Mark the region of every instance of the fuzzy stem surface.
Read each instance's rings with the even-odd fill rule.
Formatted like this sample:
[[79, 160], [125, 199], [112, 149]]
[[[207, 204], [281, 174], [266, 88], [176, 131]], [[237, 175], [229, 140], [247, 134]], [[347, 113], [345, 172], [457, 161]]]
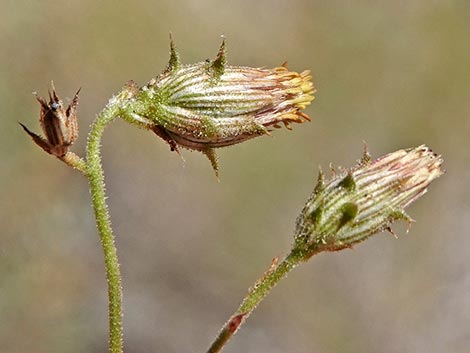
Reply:
[[87, 175], [87, 165], [85, 161], [75, 153], [68, 151], [63, 157], [59, 158], [62, 161], [71, 167], [81, 172], [82, 174]]
[[87, 151], [87, 169], [86, 174], [89, 180], [90, 189], [95, 217], [104, 256], [108, 289], [109, 321], [109, 353], [123, 353], [122, 298], [122, 292], [121, 277], [116, 247], [106, 200], [104, 176], [101, 160], [101, 141], [104, 130], [107, 125], [120, 115], [122, 101], [116, 96], [97, 117], [92, 125], [88, 138]]
[[262, 300], [267, 296], [271, 289], [293, 269], [301, 262], [305, 260], [305, 259], [299, 251], [294, 250], [288, 255], [278, 264], [269, 269], [253, 286], [236, 311], [225, 324], [212, 344], [207, 351], [207, 353], [219, 353], [230, 339], [237, 331]]

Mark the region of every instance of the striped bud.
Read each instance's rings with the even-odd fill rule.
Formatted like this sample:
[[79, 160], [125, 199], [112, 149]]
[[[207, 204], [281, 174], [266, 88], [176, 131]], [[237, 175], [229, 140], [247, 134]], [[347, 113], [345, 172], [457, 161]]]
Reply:
[[285, 66], [270, 69], [230, 66], [226, 65], [226, 54], [224, 40], [215, 59], [191, 65], [181, 65], [172, 40], [171, 42], [170, 61], [165, 71], [142, 88], [136, 98], [132, 113], [125, 119], [152, 130], [169, 144], [172, 150], [178, 151], [179, 146], [202, 152], [208, 156], [217, 173], [217, 163], [214, 148], [232, 145], [262, 135], [269, 135], [272, 128], [277, 128], [282, 124], [289, 128], [291, 123], [301, 123], [311, 119], [300, 111], [310, 104], [313, 99], [314, 90], [309, 71], [298, 73], [289, 71]]
[[443, 174], [441, 157], [435, 154], [425, 145], [407, 150], [400, 150], [381, 157], [371, 162], [367, 151], [356, 166], [335, 176], [326, 183], [321, 172], [313, 194], [306, 204], [297, 220], [295, 247], [306, 252], [304, 256], [309, 257], [315, 253], [322, 251], [334, 251], [349, 247], [380, 231], [388, 230], [394, 234], [390, 225], [397, 220], [404, 220], [410, 223], [412, 219], [405, 213], [405, 208], [425, 193], [429, 184], [435, 179]]

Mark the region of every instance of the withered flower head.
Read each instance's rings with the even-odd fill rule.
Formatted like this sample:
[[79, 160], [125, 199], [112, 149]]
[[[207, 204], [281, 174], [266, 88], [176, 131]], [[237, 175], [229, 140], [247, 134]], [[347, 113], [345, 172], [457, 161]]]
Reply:
[[329, 182], [324, 182], [321, 171], [315, 190], [302, 211], [297, 221], [295, 247], [306, 251], [306, 257], [320, 251], [336, 251], [351, 246], [382, 230], [388, 230], [394, 234], [390, 225], [397, 220], [404, 220], [408, 222], [413, 221], [405, 212], [405, 208], [425, 193], [430, 183], [443, 174], [441, 157], [432, 152], [429, 148], [423, 145], [419, 147], [407, 150], [400, 150], [381, 157], [371, 162], [367, 151], [356, 166], [335, 176]]
[[52, 82], [52, 92], [49, 92], [49, 102], [38, 96], [36, 97], [41, 106], [40, 115], [40, 124], [44, 134], [45, 138], [32, 132], [24, 125], [20, 123], [24, 130], [30, 135], [34, 142], [47, 152], [60, 158], [64, 156], [67, 152], [69, 147], [74, 143], [78, 136], [78, 125], [76, 113], [77, 110], [79, 89], [70, 104], [65, 110], [62, 102], [57, 95], [54, 86]]
[[165, 71], [142, 88], [137, 98], [133, 112], [127, 119], [152, 130], [169, 144], [174, 151], [180, 146], [202, 152], [208, 156], [217, 173], [216, 157], [213, 149], [236, 144], [260, 135], [269, 135], [272, 128], [278, 128], [282, 124], [289, 128], [291, 123], [301, 123], [311, 119], [301, 111], [313, 101], [314, 88], [309, 70], [299, 73], [290, 71], [284, 66], [272, 69], [231, 66], [226, 65], [226, 52], [224, 40], [215, 59], [190, 65], [181, 65], [172, 40], [171, 43], [170, 61]]

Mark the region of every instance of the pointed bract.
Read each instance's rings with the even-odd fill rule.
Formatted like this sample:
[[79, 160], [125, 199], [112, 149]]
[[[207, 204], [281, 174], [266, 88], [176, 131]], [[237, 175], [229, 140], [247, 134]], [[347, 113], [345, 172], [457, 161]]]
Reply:
[[318, 171], [317, 181], [314, 190], [313, 195], [317, 194], [323, 191], [325, 185], [324, 174], [320, 166], [319, 168], [319, 173]]
[[47, 140], [46, 140], [42, 137], [30, 131], [24, 124], [20, 123], [19, 122], [20, 125], [28, 135], [32, 138], [35, 143], [45, 151], [48, 153], [51, 153], [51, 150], [50, 145]]
[[213, 78], [218, 79], [223, 75], [225, 71], [226, 61], [226, 50], [225, 39], [223, 36], [222, 42], [217, 55], [215, 59], [210, 63], [210, 69], [211, 73], [213, 76]]
[[371, 156], [368, 150], [368, 145], [364, 142], [363, 152], [362, 156], [357, 162], [357, 166], [359, 167], [368, 165], [371, 161]]
[[216, 177], [219, 179], [219, 173], [218, 158], [214, 148], [208, 148], [204, 150], [201, 151], [207, 156], [210, 162]]
[[179, 55], [176, 49], [171, 31], [170, 34], [170, 58], [167, 66], [164, 72], [166, 73], [169, 72], [177, 70], [180, 65], [180, 60]]

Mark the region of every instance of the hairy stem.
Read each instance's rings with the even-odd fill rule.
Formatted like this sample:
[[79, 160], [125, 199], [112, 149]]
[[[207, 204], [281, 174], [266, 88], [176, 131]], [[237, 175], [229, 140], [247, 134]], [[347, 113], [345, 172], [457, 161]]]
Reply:
[[69, 151], [64, 156], [59, 158], [62, 161], [73, 168], [81, 172], [82, 174], [87, 175], [87, 165], [85, 161], [80, 157], [74, 153]]
[[242, 302], [237, 310], [225, 324], [208, 350], [207, 353], [216, 353], [221, 352], [225, 345], [241, 326], [257, 306], [267, 295], [272, 288], [304, 259], [299, 251], [293, 251], [278, 264], [274, 263], [268, 271], [256, 282]]
[[112, 99], [106, 107], [95, 120], [91, 127], [88, 139], [87, 150], [87, 176], [89, 180], [93, 206], [98, 230], [104, 255], [108, 288], [109, 312], [109, 353], [123, 353], [122, 324], [122, 294], [121, 277], [113, 232], [106, 202], [104, 176], [101, 161], [101, 151], [100, 151], [102, 135], [107, 124], [114, 120], [122, 111], [122, 98], [119, 96]]

